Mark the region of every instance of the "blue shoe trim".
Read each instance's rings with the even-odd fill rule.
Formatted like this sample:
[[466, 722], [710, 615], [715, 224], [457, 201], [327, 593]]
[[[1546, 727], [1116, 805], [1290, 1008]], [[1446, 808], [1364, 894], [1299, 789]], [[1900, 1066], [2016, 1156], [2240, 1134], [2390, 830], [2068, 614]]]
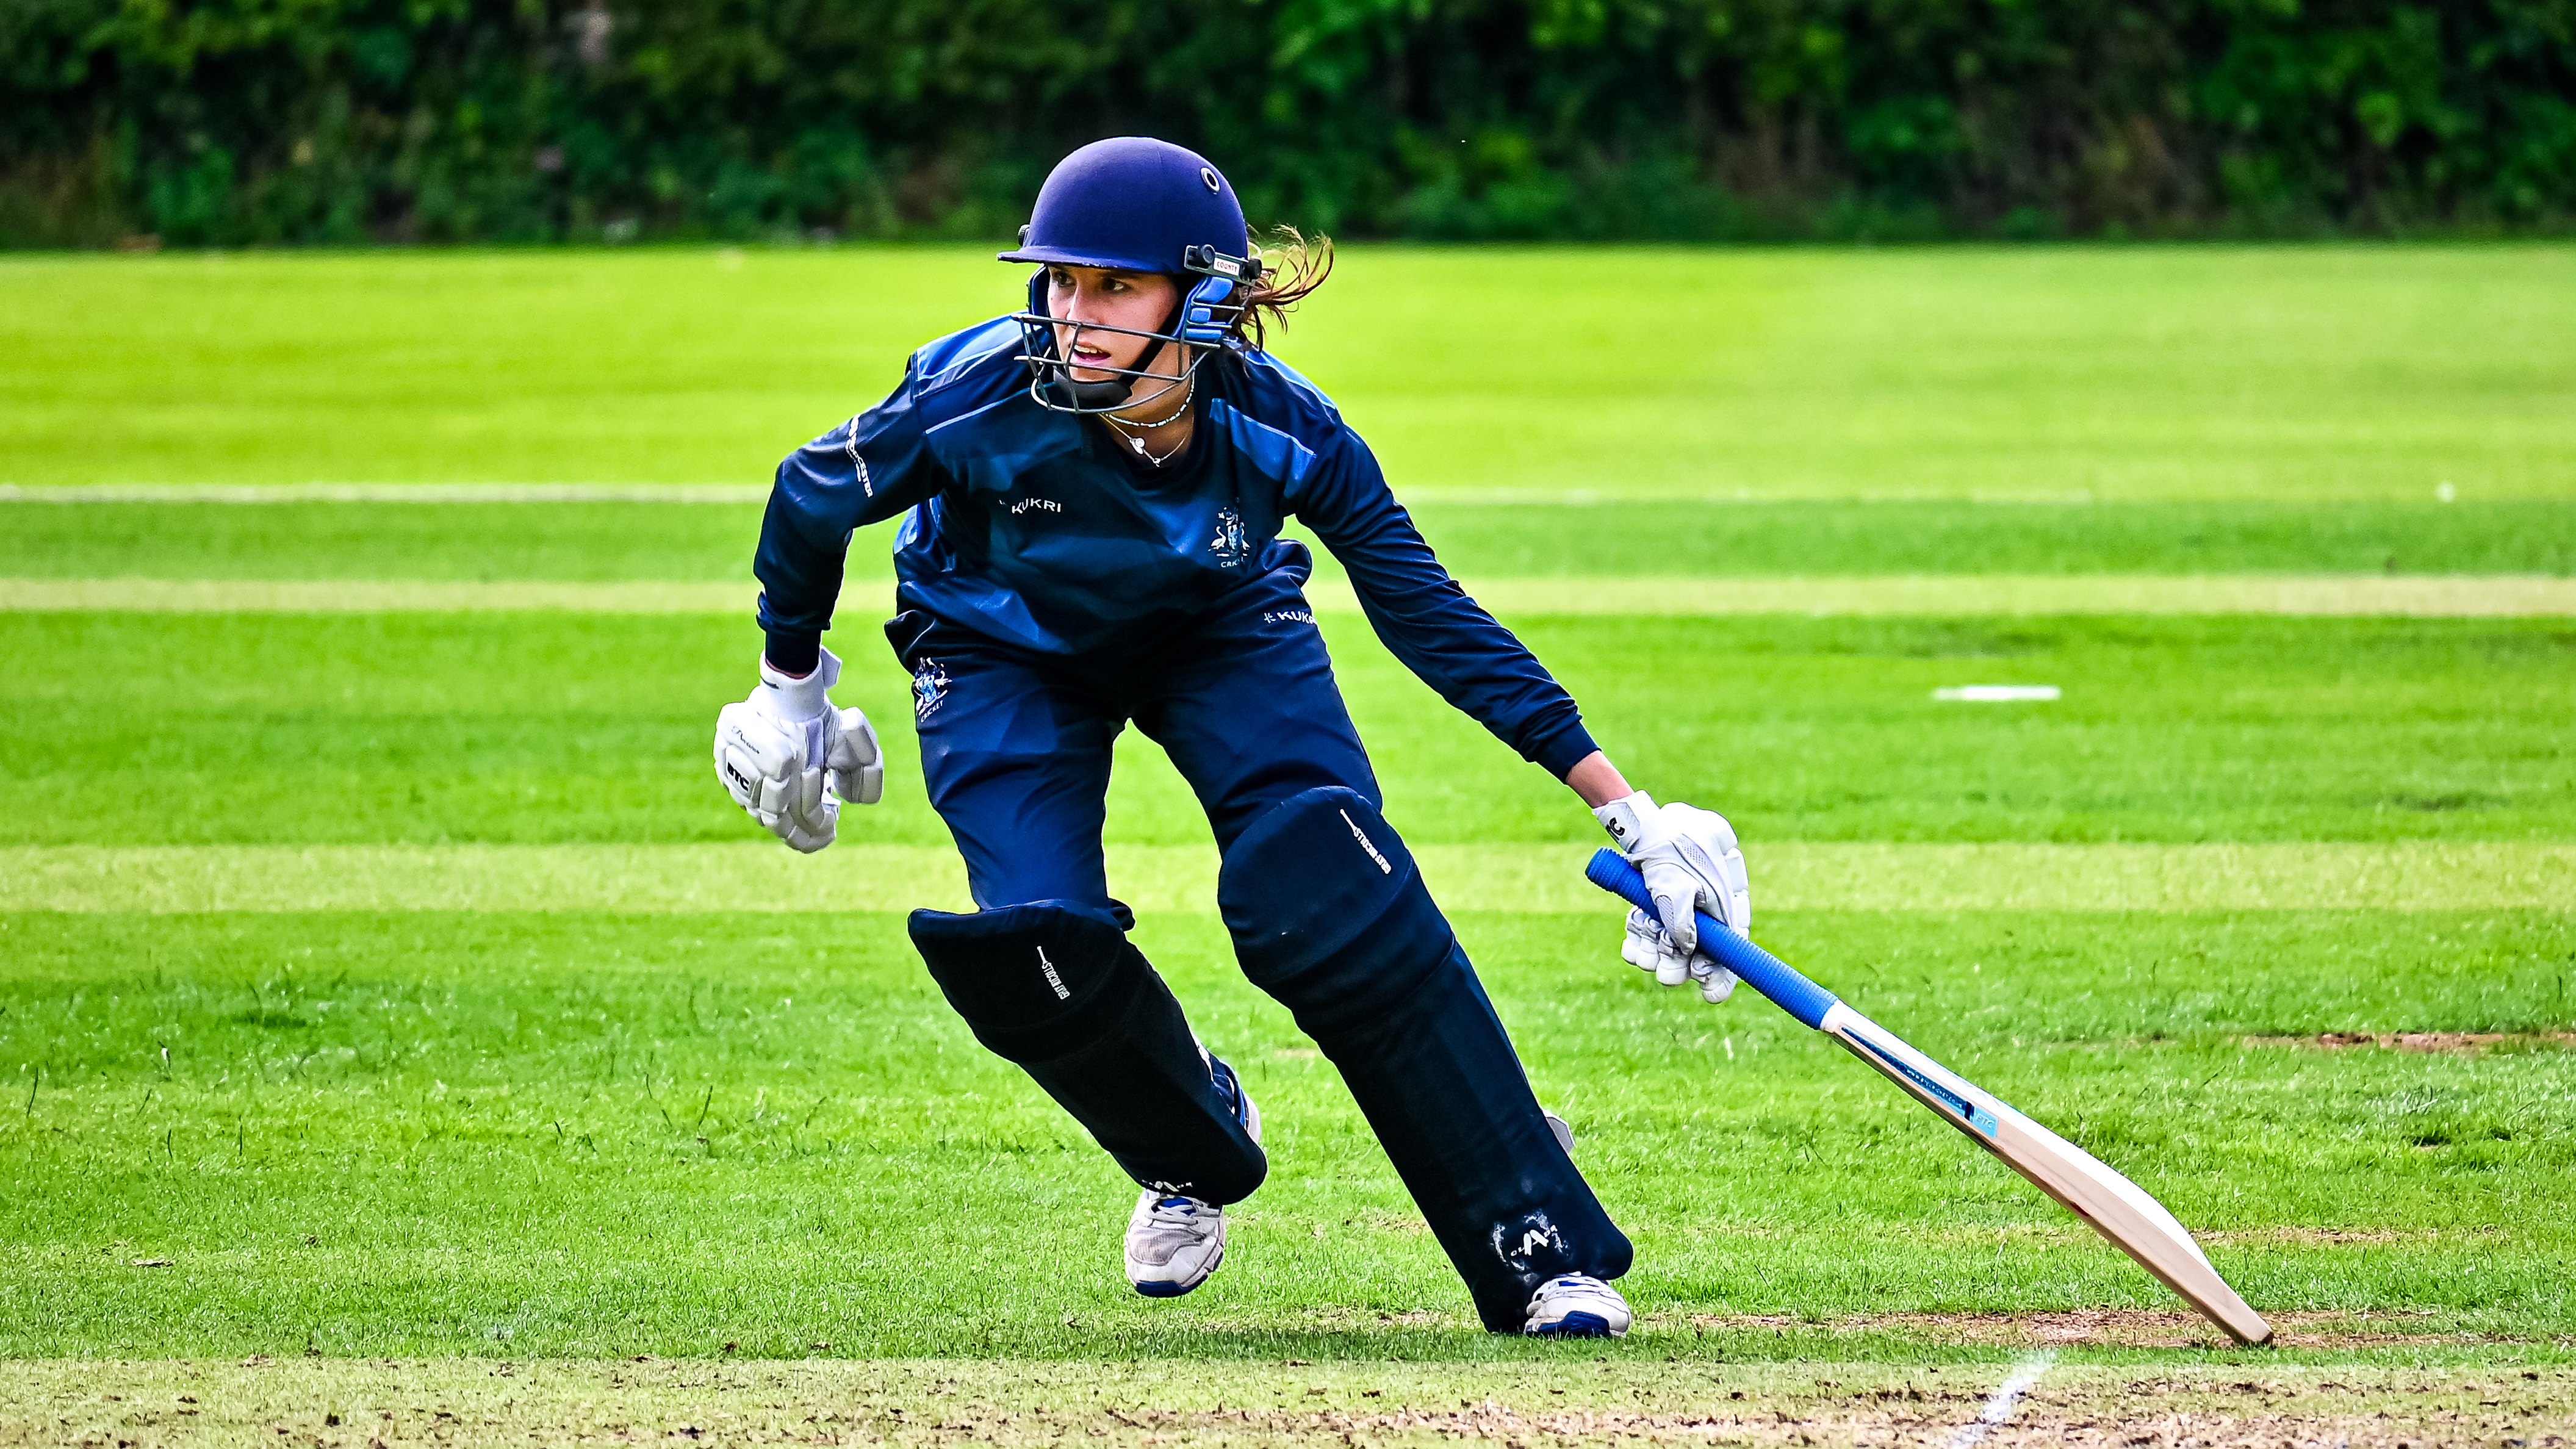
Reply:
[[1555, 1323], [1530, 1329], [1531, 1335], [1546, 1337], [1595, 1338], [1612, 1336], [1608, 1321], [1593, 1313], [1578, 1310], [1569, 1313]]

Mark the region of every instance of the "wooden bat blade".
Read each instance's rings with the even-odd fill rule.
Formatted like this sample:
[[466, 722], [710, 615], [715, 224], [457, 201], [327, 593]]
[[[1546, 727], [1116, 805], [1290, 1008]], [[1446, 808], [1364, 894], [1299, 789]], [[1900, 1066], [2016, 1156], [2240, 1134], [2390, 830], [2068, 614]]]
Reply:
[[[2272, 1329], [2218, 1275], [2188, 1231], [2157, 1201], [2119, 1173], [1947, 1069], [1866, 1018], [1774, 955], [1700, 912], [1698, 920], [1700, 943], [1739, 977], [1803, 1024], [1825, 1032], [2084, 1220], [2232, 1336], [2249, 1345], [2268, 1342]], [[1616, 851], [1601, 849], [1586, 866], [1587, 879], [1649, 913], [1655, 909], [1640, 872]]]
[[2241, 1343], [2255, 1346], [2271, 1339], [2271, 1327], [2222, 1279], [2188, 1231], [2152, 1196], [2093, 1156], [1947, 1069], [1838, 1001], [1820, 1028], [2078, 1216]]

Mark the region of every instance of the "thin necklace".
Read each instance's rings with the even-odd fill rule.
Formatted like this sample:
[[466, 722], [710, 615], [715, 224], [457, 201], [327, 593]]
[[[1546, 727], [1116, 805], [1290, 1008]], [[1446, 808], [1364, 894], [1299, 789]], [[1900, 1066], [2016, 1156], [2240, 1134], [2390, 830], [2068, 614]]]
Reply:
[[1148, 432], [1179, 420], [1189, 409], [1194, 393], [1194, 376], [1186, 380], [1184, 396], [1174, 411], [1156, 423], [1129, 423], [1112, 414], [1102, 413], [1102, 418], [1129, 443], [1134, 452], [1158, 469], [1164, 466], [1187, 445], [1188, 439], [1184, 438], [1159, 457], [1148, 450], [1143, 438], [1127, 431], [1131, 427]]

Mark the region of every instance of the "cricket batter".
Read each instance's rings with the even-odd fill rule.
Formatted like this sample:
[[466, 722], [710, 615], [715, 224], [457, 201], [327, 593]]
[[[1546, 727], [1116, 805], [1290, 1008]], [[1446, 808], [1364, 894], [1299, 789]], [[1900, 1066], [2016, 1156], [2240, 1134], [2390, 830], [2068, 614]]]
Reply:
[[1661, 919], [1631, 915], [1623, 958], [1720, 1001], [1734, 981], [1695, 941], [1694, 906], [1742, 932], [1751, 919], [1743, 860], [1722, 817], [1633, 791], [1587, 733], [1568, 691], [1448, 576], [1331, 400], [1262, 347], [1264, 330], [1330, 271], [1329, 243], [1259, 251], [1227, 179], [1186, 148], [1132, 136], [1083, 146], [1055, 167], [1008, 262], [1031, 266], [1026, 309], [922, 346], [892, 396], [795, 452], [778, 467], [756, 559], [765, 642], [758, 689], [720, 714], [714, 761], [734, 800], [800, 852], [832, 842], [840, 800], [871, 804], [882, 795], [882, 756], [865, 717], [826, 698], [842, 664], [824, 648], [853, 529], [897, 518], [898, 611], [885, 633], [911, 675], [926, 789], [963, 855], [977, 912], [914, 911], [909, 934], [946, 998], [986, 1047], [1020, 1066], [1142, 1186], [1125, 1238], [1125, 1272], [1140, 1294], [1178, 1297], [1203, 1283], [1223, 1259], [1226, 1211], [1264, 1181], [1260, 1115], [1234, 1070], [1200, 1044], [1166, 983], [1126, 937], [1134, 917], [1107, 893], [1101, 835], [1113, 740], [1130, 721], [1164, 748], [1203, 804], [1222, 855], [1217, 900], [1242, 965], [1335, 1063], [1492, 1332], [1622, 1335], [1632, 1314], [1612, 1284], [1633, 1251], [1553, 1135], [1476, 973], [1391, 825], [1305, 596], [1311, 555], [1279, 530], [1296, 517], [1334, 552], [1383, 643], [1433, 689], [1580, 795], [1647, 880]]

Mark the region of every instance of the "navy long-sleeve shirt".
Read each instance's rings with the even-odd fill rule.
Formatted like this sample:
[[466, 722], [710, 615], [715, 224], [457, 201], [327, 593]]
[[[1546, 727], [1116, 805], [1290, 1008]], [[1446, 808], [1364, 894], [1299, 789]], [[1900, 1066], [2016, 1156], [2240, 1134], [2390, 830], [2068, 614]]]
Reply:
[[1377, 635], [1415, 674], [1522, 754], [1560, 777], [1595, 749], [1573, 700], [1526, 647], [1451, 580], [1390, 490], [1372, 453], [1317, 388], [1273, 357], [1245, 347], [1211, 355], [1196, 373], [1199, 418], [1188, 454], [1166, 471], [1148, 471], [1119, 456], [1106, 430], [1033, 401], [1016, 323], [1001, 318], [921, 347], [888, 399], [801, 448], [778, 466], [755, 563], [771, 659], [790, 669], [811, 658], [836, 603], [852, 530], [904, 514], [896, 542], [899, 605], [1042, 656], [1120, 654], [1158, 638], [1268, 564], [1283, 520], [1296, 517], [1339, 558]]

